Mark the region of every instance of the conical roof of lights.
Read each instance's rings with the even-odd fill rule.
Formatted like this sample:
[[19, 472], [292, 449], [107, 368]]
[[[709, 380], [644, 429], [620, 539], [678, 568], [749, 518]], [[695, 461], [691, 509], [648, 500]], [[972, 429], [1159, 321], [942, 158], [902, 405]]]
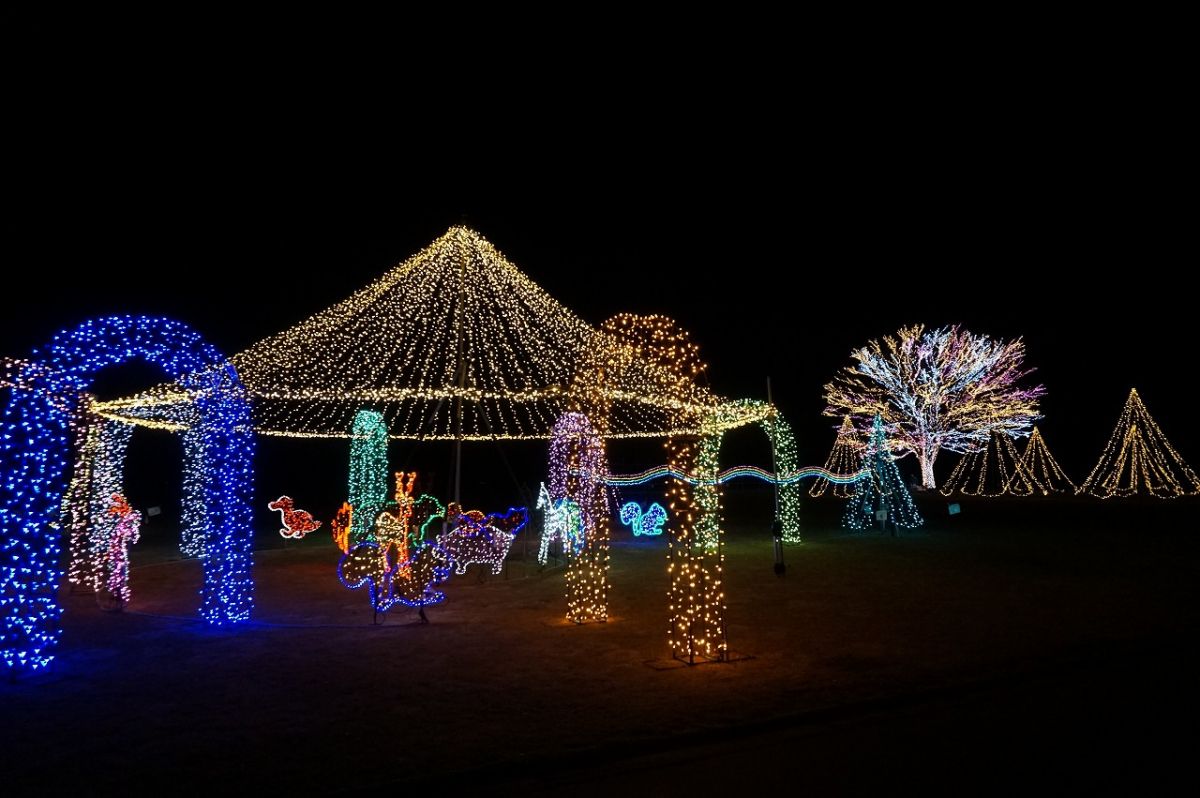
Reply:
[[[610, 333], [596, 330], [539, 287], [475, 231], [456, 226], [420, 252], [345, 299], [286, 330], [262, 340], [230, 359], [252, 398], [257, 433], [297, 437], [348, 437], [357, 411], [367, 407], [383, 414], [391, 438], [463, 440], [549, 438], [556, 419], [571, 407], [572, 391], [584, 382], [595, 391], [597, 380], [580, 381], [578, 370], [612, 362], [600, 388], [607, 402], [607, 437], [627, 437], [700, 432], [699, 419], [721, 401], [693, 381], [682, 389]], [[99, 414], [149, 426], [180, 428], [191, 424], [193, 401], [173, 383], [136, 396], [95, 405]], [[751, 424], [758, 417], [735, 420]]]
[[1078, 491], [1105, 498], [1145, 494], [1167, 498], [1200, 493], [1200, 479], [1176, 451], [1151, 416], [1134, 387], [1130, 392], [1113, 432], [1098, 462]]

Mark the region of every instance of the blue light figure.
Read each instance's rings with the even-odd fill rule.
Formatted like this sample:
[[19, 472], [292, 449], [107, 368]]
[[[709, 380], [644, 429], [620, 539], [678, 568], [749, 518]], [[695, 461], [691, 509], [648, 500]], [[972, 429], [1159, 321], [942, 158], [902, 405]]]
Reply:
[[637, 502], [628, 502], [622, 506], [620, 516], [623, 524], [630, 526], [635, 536], [654, 536], [661, 535], [663, 531], [662, 527], [668, 516], [667, 511], [659, 503], [652, 503], [644, 513]]

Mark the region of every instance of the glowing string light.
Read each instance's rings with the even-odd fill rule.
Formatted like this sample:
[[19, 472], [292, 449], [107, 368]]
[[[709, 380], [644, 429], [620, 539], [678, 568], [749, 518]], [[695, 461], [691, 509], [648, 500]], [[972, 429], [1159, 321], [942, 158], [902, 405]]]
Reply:
[[385, 553], [381, 555], [379, 545], [372, 540], [354, 545], [339, 561], [336, 574], [344, 586], [352, 590], [366, 587], [371, 605], [376, 612], [385, 613], [398, 603], [411, 607], [422, 607], [441, 602], [446, 598], [444, 593], [433, 588], [444, 581], [450, 576], [450, 559], [438, 545], [428, 543], [416, 549], [407, 560], [400, 562], [389, 561]]
[[439, 519], [444, 519], [447, 511], [445, 506], [437, 498], [427, 494], [422, 494], [414, 501], [413, 510], [413, 517], [420, 520], [419, 525], [413, 539], [413, 545], [419, 545], [425, 541], [430, 527]]
[[[414, 504], [411, 494], [417, 478], [417, 472], [406, 473], [398, 472], [395, 476], [395, 514], [384, 511], [377, 515], [372, 532], [373, 539], [378, 544], [383, 570], [389, 570], [389, 561], [404, 563], [409, 556], [410, 522]], [[399, 577], [410, 578], [405, 565], [400, 565]]]
[[523, 508], [509, 508], [507, 513], [476, 518], [466, 512], [456, 516], [457, 524], [436, 537], [437, 544], [443, 550], [454, 565], [455, 573], [463, 575], [470, 564], [478, 563], [490, 566], [494, 574], [499, 574], [518, 532], [525, 527], [528, 521], [528, 511]]
[[1043, 495], [1054, 493], [1075, 493], [1077, 488], [1061, 468], [1050, 452], [1038, 428], [1034, 427], [1021, 458], [1021, 465]]
[[886, 522], [892, 524], [894, 529], [920, 527], [923, 521], [900, 475], [893, 458], [881, 416], [876, 415], [871, 434], [863, 456], [863, 467], [871, 474], [871, 478], [862, 480], [856, 484], [855, 491], [847, 504], [843, 518], [843, 526], [850, 529], [861, 530], [869, 528], [877, 521], [876, 513], [884, 511]]
[[336, 546], [344, 553], [348, 553], [350, 549], [350, 535], [353, 517], [353, 508], [349, 502], [343, 502], [331, 523], [332, 538]]
[[322, 526], [321, 522], [314, 520], [309, 512], [295, 509], [293, 499], [285, 494], [268, 504], [268, 509], [280, 512], [282, 527], [279, 531], [280, 535], [286, 539], [303, 539], [307, 533], [317, 530]]
[[539, 488], [539, 493], [536, 507], [544, 512], [543, 531], [540, 542], [538, 557], [539, 564], [546, 564], [551, 544], [556, 540], [560, 541], [567, 556], [577, 556], [582, 549], [584, 540], [582, 513], [577, 503], [566, 497], [556, 502], [552, 500], [546, 487], [543, 482]]
[[219, 353], [185, 325], [165, 319], [126, 316], [97, 319], [60, 333], [35, 353], [28, 371], [21, 373], [22, 388], [11, 391], [0, 430], [0, 656], [7, 668], [36, 669], [49, 665], [61, 634], [58, 619], [63, 611], [55, 600], [62, 572], [57, 568], [61, 534], [51, 522], [61, 510], [68, 431], [78, 416], [78, 403], [98, 371], [138, 356], [159, 366], [169, 377], [176, 378], [195, 406], [201, 433], [197, 433], [207, 479], [206, 508], [210, 520], [206, 536], [202, 616], [211, 624], [235, 623], [249, 618], [252, 601], [251, 562], [251, 459], [253, 451], [248, 402], [235, 372]]
[[[860, 462], [862, 445], [850, 417], [846, 414], [838, 430], [834, 445], [826, 461], [825, 470], [831, 473], [844, 474], [856, 470]], [[809, 491], [810, 496], [817, 497], [821, 496], [832, 486], [831, 495], [844, 499], [852, 495], [852, 482], [826, 479], [817, 479]]]
[[[720, 526], [716, 527], [717, 546], [709, 546], [701, 537], [697, 522], [703, 513], [710, 517], [719, 514], [719, 485], [694, 486], [682, 480], [673, 480], [668, 485], [667, 498], [671, 519], [671, 535], [669, 539], [668, 574], [671, 580], [668, 592], [668, 645], [672, 656], [693, 664], [697, 658], [724, 660], [728, 649], [725, 621], [725, 598], [723, 584], [723, 551], [720, 545]], [[700, 444], [693, 439], [671, 438], [665, 443], [668, 461], [676, 470], [711, 459], [712, 446], [705, 452], [700, 452]], [[710, 492], [703, 505], [693, 495], [697, 490]]]
[[1020, 496], [1030, 496], [1036, 488], [1036, 481], [1026, 470], [1016, 449], [1008, 435], [998, 432], [993, 432], [986, 446], [964, 455], [940, 490], [943, 495], [949, 496], [957, 492], [969, 496], [997, 496], [1005, 494]]
[[406, 517], [384, 511], [378, 514], [372, 532], [373, 539], [377, 545], [380, 567], [383, 572], [391, 571], [391, 562], [398, 563], [397, 568], [401, 569], [397, 575], [402, 578], [410, 578], [405, 566], [409, 553], [409, 535]]
[[889, 425], [889, 443], [898, 457], [914, 454], [920, 464], [923, 486], [930, 489], [936, 488], [933, 467], [939, 451], [970, 452], [986, 444], [993, 431], [1024, 435], [1039, 417], [1038, 402], [1046, 390], [1040, 385], [1025, 389], [1016, 384], [1031, 372], [1024, 366], [1025, 346], [1020, 339], [1007, 342], [971, 333], [955, 325], [930, 331], [919, 325], [900, 329], [897, 334], [873, 341], [850, 353], [856, 364], [845, 368], [825, 387], [826, 415], [838, 417], [849, 414], [862, 430], [869, 430], [876, 413]]
[[123, 495], [115, 493], [111, 498], [112, 503], [108, 512], [117, 519], [107, 547], [106, 560], [107, 575], [105, 579], [105, 586], [108, 592], [116, 601], [119, 607], [125, 605], [131, 598], [131, 590], [128, 583], [129, 573], [129, 547], [139, 541], [139, 531], [142, 518], [140, 513], [132, 509]]
[[105, 589], [108, 551], [118, 520], [110, 511], [113, 495], [124, 493], [123, 481], [125, 458], [133, 427], [125, 422], [98, 419], [87, 413], [86, 405], [76, 417], [81, 432], [73, 476], [64, 495], [63, 507], [64, 525], [70, 530], [68, 580], [73, 584], [99, 592]]
[[[255, 430], [260, 434], [293, 437], [351, 437], [355, 411], [368, 406], [382, 413], [392, 438], [435, 440], [547, 439], [562, 412], [583, 412], [606, 438], [699, 434], [698, 417], [714, 398], [688, 374], [686, 386], [639, 359], [638, 347], [623, 340], [620, 317], [600, 330], [593, 329], [527, 277], [477, 232], [456, 226], [421, 251], [348, 298], [234, 356], [233, 360], [255, 403]], [[178, 424], [157, 411], [181, 399], [176, 386], [162, 386], [142, 394], [101, 403], [98, 412], [122, 417], [144, 426]]]
[[372, 522], [384, 507], [387, 500], [388, 481], [387, 428], [382, 414], [374, 410], [362, 409], [356, 415], [353, 423], [350, 456], [348, 500], [354, 510], [351, 532], [351, 542], [359, 542], [369, 536]]
[[567, 562], [567, 619], [573, 623], [605, 622], [607, 618], [609, 543], [609, 517], [607, 496], [601, 476], [607, 474], [607, 463], [603, 440], [588, 418], [580, 412], [564, 413], [555, 425], [550, 450], [549, 488], [552, 501], [556, 503], [569, 498], [578, 508], [581, 523], [583, 543]]
[[[198, 407], [187, 394], [182, 394], [180, 401], [158, 408], [130, 407], [127, 415], [116, 415], [99, 410], [101, 403], [90, 401], [87, 407], [87, 417], [102, 420], [105, 424], [102, 438], [106, 439], [123, 429], [132, 430], [133, 419], [142, 419], [138, 423], [149, 428], [163, 430], [180, 435], [183, 449], [183, 478], [181, 504], [181, 536], [179, 546], [180, 552], [184, 557], [203, 558], [205, 543], [212, 520], [206, 513], [207, 501], [206, 492], [209, 478], [205, 457], [205, 429]], [[120, 454], [107, 467], [119, 476], [124, 470], [124, 445], [119, 443], [111, 447], [103, 441], [102, 451], [111, 450]], [[103, 501], [93, 507], [93, 519], [103, 514]], [[107, 496], [109, 492], [98, 487], [92, 490], [92, 496]], [[142, 418], [142, 414], [153, 414], [153, 419]]]
[[[729, 430], [743, 425], [745, 419], [752, 419], [761, 425], [771, 444], [776, 467], [786, 476], [779, 480], [768, 472], [752, 467], [741, 467], [729, 470], [728, 479], [744, 476], [764, 477], [778, 485], [777, 522], [782, 541], [799, 544], [800, 479], [824, 474], [822, 469], [798, 469], [794, 437], [789, 426], [777, 409], [766, 403], [755, 400], [737, 400], [716, 405], [707, 409], [701, 422], [701, 444], [696, 453], [705, 460], [697, 465], [696, 497], [702, 514], [696, 525], [698, 540], [704, 547], [715, 548], [718, 544], [720, 523], [719, 512], [719, 492], [714, 489], [723, 483], [717, 471], [719, 453], [724, 434]], [[708, 473], [703, 474], [698, 470], [702, 464]]]
[[667, 511], [659, 503], [652, 503], [644, 512], [637, 502], [628, 502], [621, 507], [620, 518], [622, 523], [630, 527], [635, 536], [654, 536], [661, 535], [663, 531], [662, 527], [667, 519]]
[[1078, 491], [1103, 498], [1126, 497], [1144, 493], [1161, 499], [1200, 494], [1200, 479], [1176, 451], [1147, 410], [1136, 389], [1131, 390], [1113, 432], [1100, 458]]
[[719, 472], [715, 478], [704, 479], [693, 474], [666, 466], [659, 466], [645, 471], [627, 475], [610, 474], [604, 481], [606, 485], [617, 487], [631, 487], [666, 478], [681, 480], [693, 485], [721, 485], [739, 478], [754, 478], [771, 484], [792, 485], [804, 479], [815, 478], [839, 485], [851, 485], [869, 476], [870, 471], [859, 469], [850, 473], [833, 473], [822, 467], [807, 467], [777, 476], [771, 472], [755, 466], [737, 466]]

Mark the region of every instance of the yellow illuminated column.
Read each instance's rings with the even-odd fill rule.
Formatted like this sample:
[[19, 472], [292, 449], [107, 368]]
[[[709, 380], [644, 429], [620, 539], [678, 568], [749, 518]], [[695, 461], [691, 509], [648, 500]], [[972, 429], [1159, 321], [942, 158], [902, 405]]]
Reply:
[[[669, 530], [668, 572], [670, 579], [668, 598], [668, 643], [672, 656], [692, 664], [698, 659], [721, 660], [726, 659], [725, 599], [723, 583], [723, 552], [720, 545], [719, 511], [720, 507], [719, 485], [692, 485], [685, 481], [671, 478], [668, 489]], [[703, 462], [712, 460], [721, 440], [718, 436], [692, 437], [672, 437], [665, 444], [668, 466], [684, 472], [694, 472], [697, 477], [712, 479], [716, 470], [704, 470]], [[716, 528], [708, 530], [717, 536], [717, 546], [705, 545], [700, 534], [704, 526], [715, 523]]]

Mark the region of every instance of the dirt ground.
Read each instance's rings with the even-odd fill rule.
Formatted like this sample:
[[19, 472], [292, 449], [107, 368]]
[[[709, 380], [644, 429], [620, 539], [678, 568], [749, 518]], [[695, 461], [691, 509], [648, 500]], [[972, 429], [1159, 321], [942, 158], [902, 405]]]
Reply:
[[[431, 624], [419, 624], [414, 610], [397, 610], [376, 626], [364, 591], [347, 591], [333, 575], [338, 553], [323, 534], [284, 548], [264, 535], [255, 562], [255, 621], [236, 630], [210, 630], [196, 620], [201, 567], [160, 547], [134, 551], [133, 601], [124, 613], [101, 612], [92, 596], [65, 593], [65, 634], [52, 672], [1, 685], [4, 786], [71, 788], [87, 793], [161, 789], [194, 794], [219, 785], [325, 794], [412, 788], [441, 792], [489, 787], [532, 794], [568, 789], [575, 793], [692, 794], [708, 788], [787, 785], [841, 791], [922, 781], [965, 793], [1047, 777], [1042, 786], [1129, 783], [1149, 787], [1182, 767], [1194, 737], [1196, 694], [1192, 686], [1198, 569], [1192, 504], [1167, 510], [1126, 511], [1115, 523], [1096, 523], [1104, 507], [1048, 515], [1031, 505], [976, 509], [901, 537], [843, 534], [829, 511], [809, 522], [804, 544], [786, 547], [787, 576], [775, 577], [770, 536], [732, 518], [726, 538], [729, 635], [735, 662], [687, 667], [666, 658], [666, 539], [635, 539], [618, 530], [612, 550], [610, 623], [584, 626], [566, 624], [563, 568], [538, 569], [515, 557], [501, 576], [457, 575], [443, 585], [448, 600], [427, 610]], [[968, 788], [955, 780], [965, 773], [980, 780]]]

